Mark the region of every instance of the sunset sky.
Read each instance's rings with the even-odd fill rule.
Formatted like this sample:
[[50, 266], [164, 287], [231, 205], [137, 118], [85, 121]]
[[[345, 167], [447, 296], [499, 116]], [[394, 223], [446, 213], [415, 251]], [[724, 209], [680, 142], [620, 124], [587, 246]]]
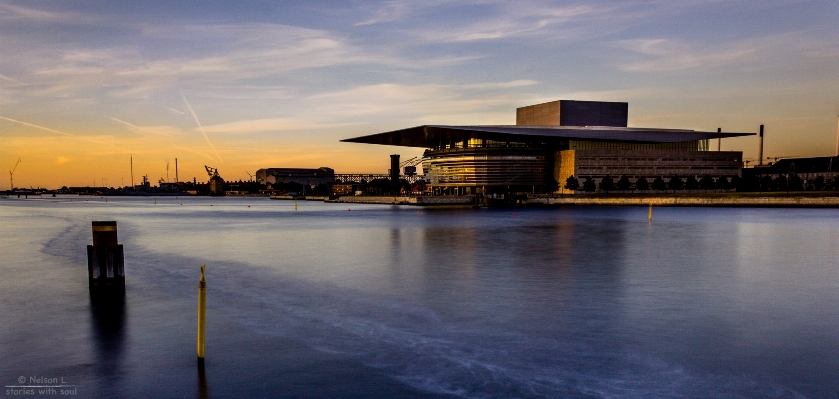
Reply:
[[[755, 132], [766, 124], [765, 156], [834, 156], [839, 108], [839, 1], [596, 1], [574, 2], [479, 1], [297, 2], [271, 1], [0, 1], [0, 168], [4, 171], [0, 189], [8, 189], [8, 171], [21, 158], [14, 177], [16, 187], [130, 184], [129, 157], [133, 154], [135, 184], [145, 174], [154, 182], [167, 176], [174, 182], [174, 159], [178, 157], [180, 180], [207, 180], [203, 165], [215, 166], [226, 180], [248, 179], [248, 174], [265, 167], [332, 167], [339, 173], [386, 173], [390, 154], [421, 155], [421, 149], [340, 143], [340, 139], [425, 124], [515, 124], [515, 107], [560, 99], [629, 102], [629, 126]], [[724, 139], [723, 150], [741, 150], [746, 158], [757, 157], [757, 138]]]

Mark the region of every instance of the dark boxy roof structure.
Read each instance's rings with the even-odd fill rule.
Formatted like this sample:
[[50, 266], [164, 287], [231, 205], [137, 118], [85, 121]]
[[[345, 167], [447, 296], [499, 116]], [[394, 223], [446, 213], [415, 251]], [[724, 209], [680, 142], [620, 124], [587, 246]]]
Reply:
[[810, 173], [822, 173], [839, 172], [839, 156], [829, 156], [825, 157], [797, 158], [780, 159], [776, 163], [768, 167], [764, 167], [765, 173], [776, 174], [799, 173], [797, 174]]
[[547, 126], [501, 125], [451, 126], [441, 125], [424, 125], [414, 127], [342, 140], [347, 142], [427, 148], [433, 148], [436, 142], [452, 140], [459, 141], [470, 138], [476, 138], [501, 141], [534, 142], [550, 143], [569, 140], [590, 141], [603, 141], [633, 143], [672, 143], [755, 135], [754, 133], [711, 132], [677, 129], [639, 128], [604, 126]]

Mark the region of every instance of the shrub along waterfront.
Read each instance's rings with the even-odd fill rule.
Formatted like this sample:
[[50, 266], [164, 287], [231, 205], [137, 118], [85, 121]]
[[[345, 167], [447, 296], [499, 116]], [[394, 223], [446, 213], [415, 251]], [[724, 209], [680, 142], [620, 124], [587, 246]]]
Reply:
[[788, 175], [779, 175], [774, 178], [768, 175], [741, 178], [740, 176], [720, 177], [716, 180], [709, 175], [703, 175], [698, 181], [696, 176], [674, 176], [666, 177], [660, 176], [655, 178], [651, 185], [645, 177], [638, 178], [633, 181], [627, 176], [621, 176], [616, 184], [612, 176], [605, 176], [598, 182], [590, 176], [585, 177], [582, 185], [577, 177], [573, 176], [568, 177], [564, 183], [563, 188], [580, 193], [606, 193], [615, 192], [624, 193], [641, 192], [664, 193], [689, 192], [693, 193], [700, 192], [789, 192], [812, 191], [839, 191], [839, 177], [831, 179], [820, 176], [810, 180], [804, 180], [799, 175], [792, 173]]

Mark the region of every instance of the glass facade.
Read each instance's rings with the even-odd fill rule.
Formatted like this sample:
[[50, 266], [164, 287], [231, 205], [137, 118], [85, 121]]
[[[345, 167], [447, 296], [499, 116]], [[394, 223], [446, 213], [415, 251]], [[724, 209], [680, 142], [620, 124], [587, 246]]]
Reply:
[[488, 186], [543, 186], [552, 172], [549, 168], [551, 153], [547, 153], [542, 149], [533, 149], [509, 147], [486, 147], [484, 148], [466, 148], [455, 151], [451, 150], [427, 150], [424, 155], [423, 162], [424, 171], [431, 186], [460, 186], [465, 187]]

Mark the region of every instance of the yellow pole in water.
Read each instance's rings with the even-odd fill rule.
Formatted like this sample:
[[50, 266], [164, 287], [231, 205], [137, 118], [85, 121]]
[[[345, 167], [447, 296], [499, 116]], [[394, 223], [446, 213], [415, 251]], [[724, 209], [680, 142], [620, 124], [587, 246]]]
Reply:
[[156, 196], [154, 199], [154, 203], [156, 206]]
[[649, 208], [648, 217], [648, 221], [652, 221], [652, 213], [653, 207], [652, 203], [650, 203]]
[[297, 201], [295, 198], [294, 202], [295, 210], [297, 210]]
[[198, 320], [197, 343], [197, 356], [200, 365], [204, 360], [205, 336], [205, 328], [206, 290], [205, 269], [206, 265], [201, 265], [201, 273], [198, 292]]

